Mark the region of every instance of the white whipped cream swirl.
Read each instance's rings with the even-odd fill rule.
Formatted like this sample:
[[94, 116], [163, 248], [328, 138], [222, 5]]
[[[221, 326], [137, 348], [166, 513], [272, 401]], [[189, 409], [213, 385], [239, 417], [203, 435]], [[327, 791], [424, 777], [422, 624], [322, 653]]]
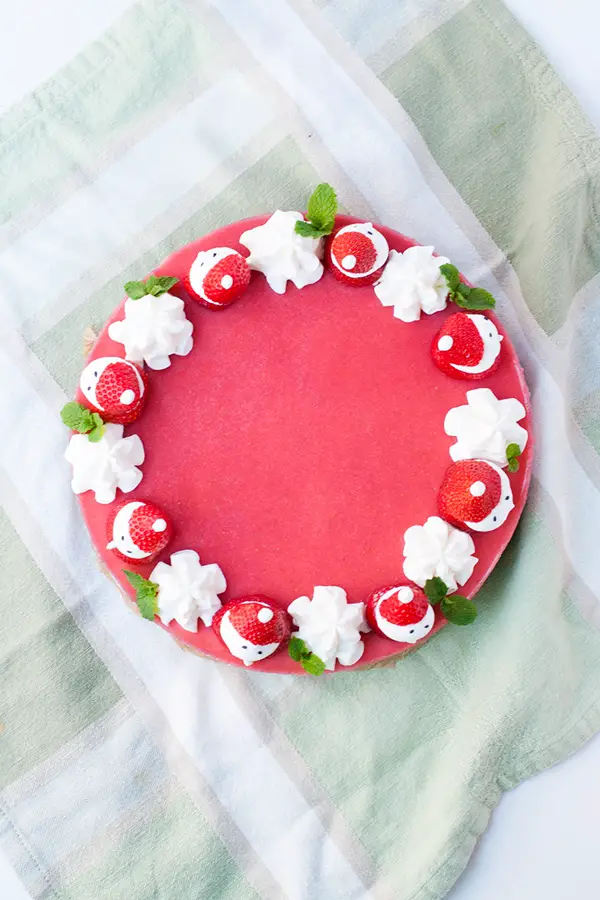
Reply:
[[151, 370], [161, 370], [170, 367], [170, 355], [186, 356], [191, 350], [193, 345], [192, 333], [193, 325], [185, 316], [183, 300], [167, 292], [158, 296], [146, 295], [137, 300], [127, 299], [124, 305], [125, 316], [123, 320], [113, 322], [109, 327], [108, 332], [111, 339], [124, 345], [127, 359], [137, 363], [145, 362]]
[[379, 280], [374, 287], [375, 292], [383, 306], [394, 307], [394, 317], [408, 323], [419, 320], [422, 312], [430, 314], [443, 310], [447, 303], [448, 286], [445, 278], [440, 271], [440, 266], [449, 262], [449, 258], [433, 255], [434, 246], [414, 246], [406, 249], [403, 253], [393, 250]]
[[71, 487], [75, 494], [80, 494], [90, 490], [94, 491], [96, 501], [101, 504], [111, 503], [115, 498], [117, 487], [125, 493], [133, 491], [142, 480], [142, 473], [138, 467], [144, 460], [144, 448], [138, 434], [123, 438], [124, 425], [106, 424], [104, 433], [99, 442], [91, 442], [86, 434], [73, 434], [64, 455], [73, 468]]
[[504, 468], [508, 464], [506, 450], [510, 443], [517, 443], [522, 451], [525, 447], [528, 439], [528, 431], [516, 423], [527, 415], [522, 403], [514, 398], [499, 400], [488, 387], [466, 391], [467, 404], [450, 410], [445, 417], [444, 431], [458, 440], [449, 449], [451, 458], [455, 461], [466, 459], [484, 459]]
[[243, 232], [238, 241], [251, 252], [247, 260], [250, 267], [264, 274], [271, 289], [280, 294], [284, 294], [289, 280], [299, 289], [318, 281], [323, 273], [323, 266], [319, 257], [322, 240], [299, 236], [295, 231], [296, 222], [304, 220], [300, 212], [276, 210], [264, 224]]
[[407, 578], [423, 588], [427, 580], [436, 576], [442, 579], [450, 592], [457, 590], [458, 585], [463, 585], [470, 577], [478, 560], [474, 555], [475, 545], [470, 535], [455, 528], [436, 516], [431, 516], [422, 526], [416, 525], [407, 529], [404, 535], [404, 559], [403, 571]]
[[365, 603], [348, 603], [346, 592], [342, 588], [334, 586], [315, 586], [312, 600], [306, 596], [295, 599], [287, 608], [298, 630], [294, 636], [303, 639], [312, 652], [322, 660], [327, 670], [334, 671], [336, 660], [343, 666], [354, 665], [362, 656], [365, 648], [360, 633], [369, 630], [365, 620]]
[[225, 577], [219, 566], [215, 564], [201, 565], [198, 554], [192, 550], [182, 550], [171, 555], [170, 563], [158, 562], [148, 579], [158, 585], [158, 615], [166, 625], [175, 620], [184, 630], [197, 633], [199, 617], [206, 627], [211, 625], [214, 614], [222, 605], [218, 595], [227, 589]]

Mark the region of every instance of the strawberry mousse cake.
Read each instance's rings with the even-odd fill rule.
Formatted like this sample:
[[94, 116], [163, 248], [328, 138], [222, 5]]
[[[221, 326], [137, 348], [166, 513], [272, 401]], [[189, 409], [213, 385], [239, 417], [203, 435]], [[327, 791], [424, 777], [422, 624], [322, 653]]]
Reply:
[[65, 454], [87, 528], [103, 566], [139, 615], [200, 655], [265, 672], [318, 675], [379, 665], [417, 648], [444, 628], [477, 627], [477, 592], [493, 570], [514, 531], [526, 500], [532, 465], [531, 415], [528, 391], [515, 350], [494, 311], [495, 299], [483, 288], [469, 284], [449, 258], [387, 227], [338, 214], [335, 190], [323, 183], [310, 196], [306, 213], [282, 210], [222, 227], [178, 250], [153, 272], [125, 285], [125, 294], [91, 348], [74, 397], [60, 413], [71, 434]]

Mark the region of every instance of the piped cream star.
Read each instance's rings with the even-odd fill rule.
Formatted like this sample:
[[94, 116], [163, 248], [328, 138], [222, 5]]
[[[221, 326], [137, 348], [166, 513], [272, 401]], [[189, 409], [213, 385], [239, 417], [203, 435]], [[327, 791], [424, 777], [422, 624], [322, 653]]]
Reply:
[[264, 274], [271, 289], [280, 294], [284, 294], [289, 280], [298, 288], [302, 288], [319, 280], [323, 273], [323, 267], [318, 255], [322, 241], [318, 239], [303, 237], [295, 232], [296, 222], [304, 219], [300, 212], [276, 210], [264, 224], [243, 232], [239, 239], [240, 243], [250, 250], [250, 256], [246, 259], [250, 267]]
[[194, 550], [182, 550], [171, 555], [170, 564], [159, 562], [152, 571], [149, 580], [159, 586], [158, 595], [158, 615], [166, 625], [174, 620], [187, 631], [196, 632], [198, 628], [198, 617], [207, 627], [211, 625], [214, 614], [222, 605], [218, 595], [226, 590], [226, 580], [219, 566], [215, 564], [201, 565], [199, 555]]
[[308, 596], [299, 597], [289, 605], [288, 610], [298, 628], [295, 636], [304, 641], [312, 652], [322, 660], [327, 670], [334, 670], [336, 659], [340, 664], [346, 666], [352, 665], [360, 659], [364, 651], [364, 646], [360, 632], [369, 630], [365, 620], [365, 603], [348, 603], [346, 593], [342, 588], [334, 586], [318, 586], [314, 588], [312, 601]]
[[484, 459], [503, 467], [508, 466], [507, 453], [507, 445], [516, 442], [522, 451], [526, 446], [528, 438], [528, 431], [516, 423], [526, 416], [526, 410], [519, 400], [512, 398], [499, 400], [488, 387], [466, 391], [467, 404], [450, 410], [445, 417], [444, 429], [447, 434], [457, 438], [456, 443], [449, 448], [450, 456], [455, 461], [466, 459]]
[[374, 290], [383, 306], [394, 306], [394, 317], [408, 323], [419, 320], [422, 312], [432, 314], [445, 308], [448, 294], [448, 286], [445, 278], [440, 271], [440, 266], [449, 262], [446, 257], [433, 255], [434, 247], [414, 246], [408, 248], [402, 253], [392, 250], [388, 261]]

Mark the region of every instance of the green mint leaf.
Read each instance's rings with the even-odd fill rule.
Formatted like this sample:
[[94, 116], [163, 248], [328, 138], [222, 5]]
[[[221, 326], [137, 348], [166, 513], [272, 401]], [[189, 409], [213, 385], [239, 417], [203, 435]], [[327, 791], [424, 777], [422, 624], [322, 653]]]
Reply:
[[91, 442], [95, 443], [100, 441], [104, 435], [105, 431], [105, 424], [99, 414], [94, 412], [91, 415], [93, 426], [88, 433], [88, 438]]
[[456, 292], [458, 295], [464, 298], [469, 297], [473, 289], [464, 282], [460, 281], [457, 287]]
[[295, 227], [295, 232], [303, 237], [315, 238], [315, 239], [323, 236], [329, 232], [322, 230], [314, 225], [313, 223], [302, 220], [297, 220]]
[[325, 666], [323, 661], [319, 657], [312, 653], [307, 656], [301, 658], [301, 664], [304, 670], [309, 674], [315, 676], [319, 676], [323, 674], [325, 670]]
[[448, 592], [447, 584], [438, 576], [434, 576], [434, 577], [426, 581], [424, 587], [424, 591], [427, 597], [433, 605], [435, 605], [444, 599]]
[[456, 594], [452, 594], [443, 598], [440, 609], [442, 613], [448, 621], [455, 625], [464, 626], [472, 623], [477, 616], [477, 609], [474, 603], [466, 597]]
[[148, 583], [149, 583], [147, 579], [137, 573], [133, 572], [130, 570], [123, 570], [123, 572], [131, 586], [137, 591], [139, 590], [143, 590]]
[[179, 279], [177, 277], [163, 276], [158, 277], [154, 276], [149, 276], [155, 280], [150, 291], [154, 296], [159, 296], [169, 291], [171, 287], [178, 283]]
[[450, 292], [454, 293], [457, 289], [460, 282], [460, 275], [458, 269], [453, 265], [449, 263], [440, 265], [440, 271], [446, 280]]
[[288, 647], [289, 656], [296, 662], [300, 662], [303, 657], [304, 656], [309, 654], [308, 648], [303, 640], [293, 635], [290, 639]]
[[520, 466], [518, 458], [522, 453], [520, 446], [516, 443], [512, 443], [507, 446], [506, 453], [508, 466], [508, 470], [513, 473], [518, 471]]
[[454, 296], [455, 301], [460, 307], [472, 310], [485, 310], [494, 308], [496, 302], [494, 297], [488, 292], [481, 288], [476, 288], [468, 289], [466, 294], [459, 286], [460, 296]]
[[148, 294], [148, 291], [144, 282], [138, 281], [129, 281], [124, 285], [124, 289], [127, 294], [132, 300], [137, 300]]
[[158, 591], [158, 585], [144, 578], [137, 573], [127, 570], [123, 570], [127, 579], [136, 592], [136, 602], [141, 615], [152, 622], [158, 611], [157, 599]]
[[88, 411], [80, 404], [74, 401], [73, 401], [66, 404], [62, 409], [60, 415], [65, 426], [75, 431], [80, 431], [81, 426], [84, 419], [84, 414]]
[[81, 404], [74, 401], [66, 404], [61, 411], [61, 418], [63, 422], [68, 428], [81, 434], [87, 434], [91, 432], [99, 426], [105, 427], [103, 421], [97, 413], [93, 413]]
[[321, 183], [315, 189], [309, 199], [307, 209], [309, 220], [324, 234], [329, 234], [333, 229], [337, 208], [337, 198], [334, 190], [328, 183]]

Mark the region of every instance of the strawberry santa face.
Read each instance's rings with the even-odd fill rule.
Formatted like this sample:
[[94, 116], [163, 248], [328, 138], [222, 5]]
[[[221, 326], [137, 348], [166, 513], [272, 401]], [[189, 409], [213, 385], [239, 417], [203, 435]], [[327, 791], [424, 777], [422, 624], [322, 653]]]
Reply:
[[234, 657], [238, 658], [247, 666], [264, 659], [276, 652], [284, 641], [288, 641], [291, 630], [291, 620], [287, 612], [279, 608], [265, 595], [253, 595], [233, 600], [223, 606], [215, 616], [212, 627]]
[[442, 518], [454, 525], [479, 532], [488, 532], [500, 527], [505, 521], [515, 505], [508, 476], [503, 470], [494, 464], [484, 460], [470, 459], [458, 461], [448, 468], [438, 495], [438, 508]]
[[389, 248], [386, 238], [368, 222], [349, 225], [340, 229], [330, 241], [328, 253], [331, 270], [337, 279], [346, 283], [356, 285], [370, 284], [377, 280], [389, 256]]
[[80, 389], [91, 408], [99, 413], [104, 421], [120, 424], [127, 424], [138, 418], [145, 402], [147, 381], [145, 373], [136, 364], [118, 357], [102, 357], [92, 361], [85, 366], [80, 378]]
[[414, 644], [429, 634], [435, 621], [435, 612], [424, 592], [416, 586], [401, 585], [379, 589], [371, 594], [366, 603], [366, 615], [368, 623], [374, 630], [396, 642]]
[[187, 286], [192, 296], [203, 305], [215, 309], [227, 306], [236, 300], [245, 290], [249, 284], [251, 271], [246, 260], [239, 252], [227, 247], [219, 247], [199, 252], [190, 269], [187, 279]]
[[156, 505], [142, 501], [126, 501], [115, 508], [107, 524], [107, 549], [111, 550], [121, 559], [125, 561], [133, 560], [147, 562], [152, 561], [165, 549], [171, 539], [173, 531], [171, 522], [167, 515]]
[[435, 337], [432, 346], [432, 357], [437, 367], [453, 378], [469, 380], [476, 380], [486, 377], [496, 370], [500, 362], [501, 344], [502, 338], [492, 320], [483, 315], [458, 312], [450, 316]]

